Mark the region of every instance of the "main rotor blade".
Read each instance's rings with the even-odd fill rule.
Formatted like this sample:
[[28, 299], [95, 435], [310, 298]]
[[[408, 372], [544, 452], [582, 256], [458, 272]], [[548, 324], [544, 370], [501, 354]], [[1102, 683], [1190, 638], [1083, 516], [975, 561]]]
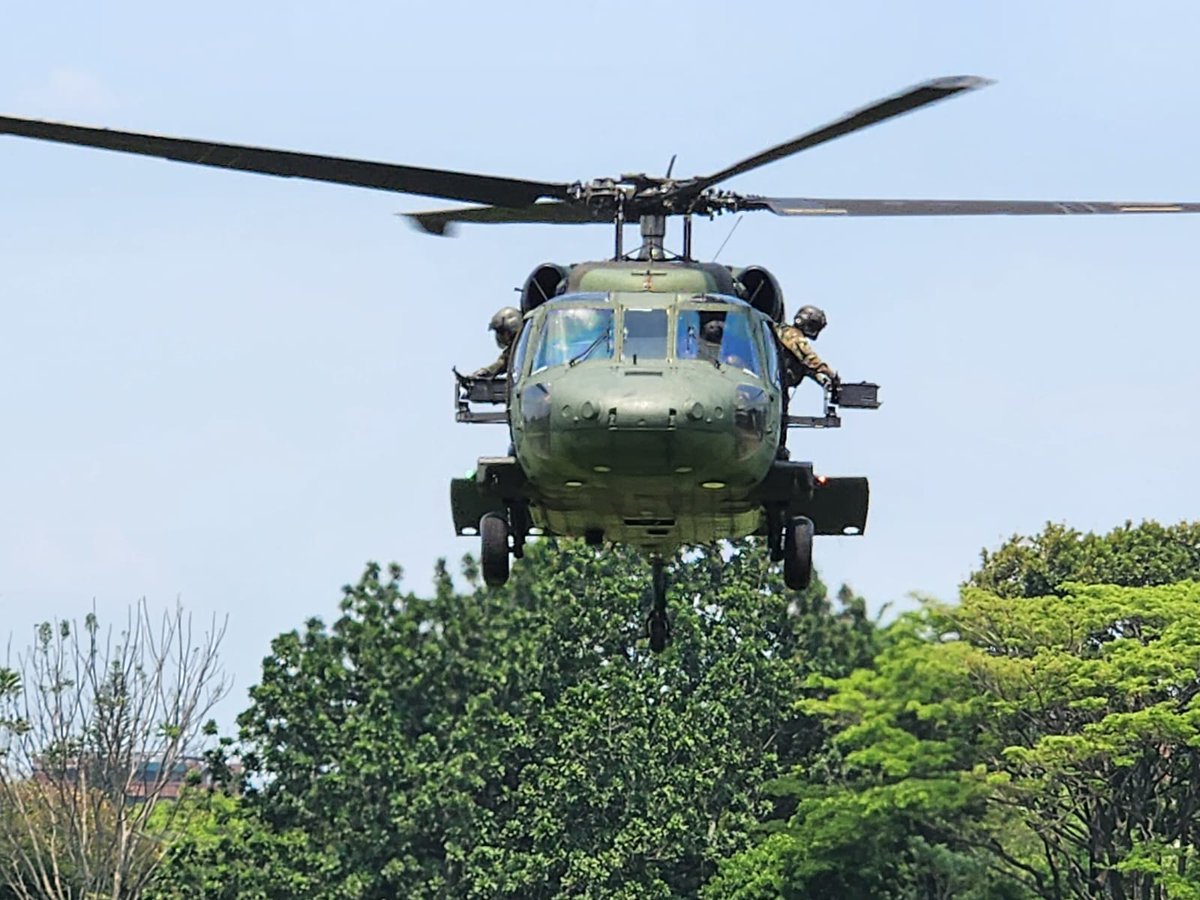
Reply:
[[606, 211], [598, 210], [584, 206], [559, 202], [546, 202], [519, 208], [484, 206], [401, 214], [419, 228], [431, 234], [442, 236], [453, 236], [457, 223], [526, 223], [581, 224], [610, 221], [611, 215]]
[[1054, 215], [1077, 215], [1137, 213], [1200, 213], [1200, 202], [1017, 201], [873, 199], [828, 199], [745, 197], [741, 209], [766, 209], [781, 216], [844, 216], [867, 217], [896, 216]]
[[349, 185], [382, 190], [515, 207], [526, 206], [541, 198], [567, 199], [571, 185], [530, 181], [254, 147], [95, 128], [47, 121], [0, 116], [0, 133], [168, 159], [194, 164]]
[[763, 151], [716, 173], [682, 185], [675, 193], [686, 196], [694, 196], [707, 188], [727, 179], [834, 139], [961, 93], [992, 84], [991, 80], [974, 76], [954, 76], [930, 80], [913, 86], [897, 94], [850, 113], [825, 126]]

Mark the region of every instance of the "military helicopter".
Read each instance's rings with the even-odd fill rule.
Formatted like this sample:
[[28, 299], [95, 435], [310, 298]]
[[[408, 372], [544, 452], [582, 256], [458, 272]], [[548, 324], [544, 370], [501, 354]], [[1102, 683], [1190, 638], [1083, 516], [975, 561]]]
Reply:
[[[840, 427], [840, 408], [877, 408], [876, 384], [831, 384], [822, 416], [790, 416], [774, 330], [784, 319], [783, 291], [768, 269], [699, 262], [692, 255], [692, 217], [765, 210], [783, 216], [1041, 215], [1200, 212], [1200, 203], [781, 198], [719, 190], [725, 180], [872, 125], [992, 83], [971, 75], [928, 80], [706, 176], [683, 178], [634, 174], [569, 183], [523, 180], [0, 116], [0, 133], [163, 158], [189, 163], [483, 204], [407, 214], [413, 223], [430, 234], [448, 235], [461, 223], [613, 224], [613, 256], [605, 261], [536, 267], [521, 289], [521, 328], [504, 373], [496, 379], [457, 378], [455, 400], [459, 422], [507, 422], [512, 442], [507, 454], [479, 459], [474, 476], [451, 481], [455, 532], [480, 536], [484, 580], [493, 587], [508, 580], [510, 556], [520, 558], [529, 535], [579, 536], [592, 545], [622, 541], [645, 549], [652, 562], [653, 601], [646, 625], [652, 651], [661, 651], [670, 639], [664, 560], [683, 545], [762, 534], [791, 588], [803, 589], [811, 580], [813, 535], [863, 534], [870, 492], [866, 478], [817, 476], [810, 462], [793, 461], [783, 449], [787, 429]], [[668, 218], [682, 218], [682, 251], [665, 248]], [[624, 225], [639, 222], [642, 244], [627, 254], [623, 245]], [[503, 411], [479, 411], [479, 406], [503, 406]]]

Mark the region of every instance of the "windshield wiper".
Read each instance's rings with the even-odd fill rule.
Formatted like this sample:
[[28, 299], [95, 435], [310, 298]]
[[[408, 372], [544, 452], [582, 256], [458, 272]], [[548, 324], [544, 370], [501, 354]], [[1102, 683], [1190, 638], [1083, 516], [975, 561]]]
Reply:
[[606, 329], [586, 348], [568, 361], [568, 366], [573, 366], [587, 357], [599, 346], [600, 342], [610, 339], [611, 329]]

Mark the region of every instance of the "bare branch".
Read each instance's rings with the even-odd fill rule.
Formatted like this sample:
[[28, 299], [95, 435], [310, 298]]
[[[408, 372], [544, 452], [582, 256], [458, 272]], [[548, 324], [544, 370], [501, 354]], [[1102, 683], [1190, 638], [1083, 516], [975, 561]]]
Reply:
[[197, 767], [204, 740], [203, 725], [230, 685], [217, 659], [226, 624], [214, 620], [203, 634], [195, 633], [190, 616], [179, 605], [155, 619], [144, 599], [128, 611], [124, 630], [101, 629], [93, 612], [81, 623], [45, 623], [37, 629], [33, 644], [0, 667], [0, 864], [0, 878], [18, 897], [65, 898], [109, 896], [114, 900], [137, 900], [161, 859], [164, 840], [186, 825], [195, 805], [174, 803], [189, 772]]

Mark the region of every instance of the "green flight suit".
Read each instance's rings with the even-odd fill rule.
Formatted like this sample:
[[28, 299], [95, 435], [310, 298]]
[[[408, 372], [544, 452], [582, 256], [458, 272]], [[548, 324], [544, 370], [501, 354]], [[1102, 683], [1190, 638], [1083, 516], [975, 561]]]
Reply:
[[799, 384], [807, 376], [816, 379], [816, 375], [823, 375], [830, 379], [836, 378], [836, 372], [815, 353], [809, 340], [797, 326], [775, 324], [774, 328], [777, 339], [782, 347], [787, 351], [783, 356], [783, 379], [785, 388], [789, 388]]
[[481, 368], [472, 373], [472, 377], [479, 378], [493, 378], [502, 373], [506, 372], [508, 365], [508, 361], [512, 345], [510, 344], [501, 348], [501, 352], [497, 360], [487, 366]]

